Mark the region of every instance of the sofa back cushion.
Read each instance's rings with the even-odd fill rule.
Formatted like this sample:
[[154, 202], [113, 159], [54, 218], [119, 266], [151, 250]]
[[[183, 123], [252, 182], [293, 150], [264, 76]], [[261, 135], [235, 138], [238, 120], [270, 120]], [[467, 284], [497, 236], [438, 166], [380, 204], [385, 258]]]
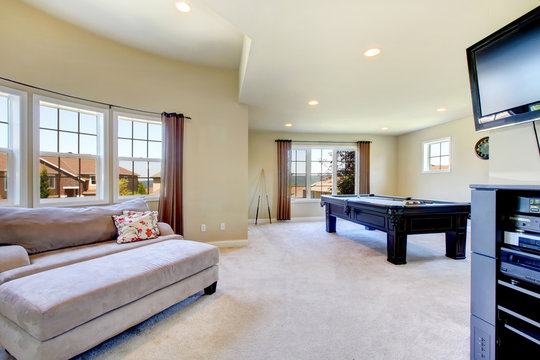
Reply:
[[24, 247], [29, 254], [104, 241], [116, 238], [116, 229], [112, 216], [122, 214], [124, 210], [141, 211], [149, 211], [145, 198], [137, 198], [122, 203], [108, 206], [101, 206], [82, 208], [0, 208], [0, 245], [19, 245]]

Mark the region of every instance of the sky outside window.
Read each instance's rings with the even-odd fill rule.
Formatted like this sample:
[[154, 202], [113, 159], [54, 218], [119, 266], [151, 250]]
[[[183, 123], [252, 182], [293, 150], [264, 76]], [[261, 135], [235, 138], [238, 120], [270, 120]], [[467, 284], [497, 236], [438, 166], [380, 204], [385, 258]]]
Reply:
[[98, 141], [97, 137], [98, 121], [98, 115], [81, 111], [71, 110], [42, 105], [40, 107], [40, 151], [92, 155], [97, 155]]

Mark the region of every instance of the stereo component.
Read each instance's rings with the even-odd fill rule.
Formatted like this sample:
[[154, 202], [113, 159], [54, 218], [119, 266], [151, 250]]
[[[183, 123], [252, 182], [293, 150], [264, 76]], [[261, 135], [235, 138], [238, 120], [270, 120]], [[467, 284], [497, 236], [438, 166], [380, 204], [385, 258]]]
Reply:
[[501, 248], [500, 267], [500, 272], [510, 277], [537, 285], [540, 285], [540, 256], [524, 252], [506, 248]]
[[508, 216], [511, 227], [512, 225], [515, 229], [540, 233], [540, 216], [536, 216], [517, 214], [512, 214]]
[[520, 232], [514, 232], [504, 231], [504, 243], [510, 245], [516, 246], [524, 249], [531, 250], [540, 251], [540, 235]]
[[526, 213], [539, 214], [540, 216], [540, 197], [523, 197], [519, 196], [518, 198], [517, 196], [517, 206], [516, 210], [517, 212]]

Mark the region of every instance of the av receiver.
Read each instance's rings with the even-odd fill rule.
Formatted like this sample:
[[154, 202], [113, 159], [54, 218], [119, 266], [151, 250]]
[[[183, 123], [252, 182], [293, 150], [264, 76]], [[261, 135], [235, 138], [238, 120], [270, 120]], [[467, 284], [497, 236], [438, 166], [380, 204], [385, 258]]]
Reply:
[[510, 223], [515, 229], [540, 233], [540, 216], [529, 215], [517, 214], [515, 213], [508, 216], [508, 219]]
[[501, 247], [501, 253], [500, 272], [510, 277], [531, 283], [536, 285], [540, 285], [540, 256], [529, 253]]

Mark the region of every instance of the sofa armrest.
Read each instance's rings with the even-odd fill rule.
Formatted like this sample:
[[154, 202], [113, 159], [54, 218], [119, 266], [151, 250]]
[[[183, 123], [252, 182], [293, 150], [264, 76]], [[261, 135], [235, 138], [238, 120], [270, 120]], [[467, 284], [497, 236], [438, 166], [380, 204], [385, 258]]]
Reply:
[[24, 247], [17, 245], [8, 245], [6, 246], [0, 246], [0, 272], [2, 272], [19, 267], [25, 266], [30, 264], [30, 262], [28, 254]]
[[159, 222], [157, 223], [160, 233], [161, 236], [169, 235], [173, 235], [174, 233], [170, 225], [164, 222]]

